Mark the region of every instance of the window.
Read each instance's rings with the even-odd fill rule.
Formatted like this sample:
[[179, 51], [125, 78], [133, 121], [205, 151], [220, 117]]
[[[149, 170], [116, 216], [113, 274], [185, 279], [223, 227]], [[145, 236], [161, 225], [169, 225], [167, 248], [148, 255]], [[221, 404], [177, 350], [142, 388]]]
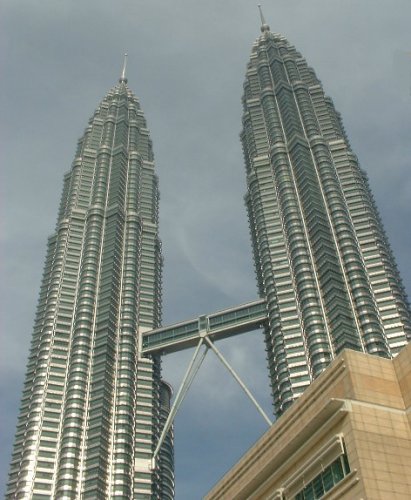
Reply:
[[319, 474], [309, 483], [295, 496], [295, 500], [316, 500], [322, 498], [325, 494], [328, 491], [343, 479], [350, 471], [348, 460], [346, 454], [343, 454], [335, 460]]

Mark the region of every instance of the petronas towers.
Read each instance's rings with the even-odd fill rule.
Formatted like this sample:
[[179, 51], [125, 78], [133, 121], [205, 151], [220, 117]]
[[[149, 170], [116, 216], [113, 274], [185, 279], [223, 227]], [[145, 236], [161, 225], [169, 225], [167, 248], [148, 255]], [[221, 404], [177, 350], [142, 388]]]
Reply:
[[[138, 101], [129, 88], [124, 70], [119, 82], [100, 103], [79, 142], [71, 169], [65, 176], [56, 229], [49, 240], [12, 459], [7, 497], [40, 499], [101, 498], [170, 499], [174, 496], [173, 437], [171, 428], [155, 463], [151, 459], [169, 410], [171, 389], [161, 378], [160, 357], [142, 355], [142, 334], [161, 325], [161, 287], [162, 259], [158, 228], [158, 186], [148, 129]], [[271, 33], [263, 19], [262, 32], [253, 47], [244, 85], [242, 141], [247, 175], [247, 204], [259, 293], [266, 305], [265, 338], [275, 413], [280, 415], [345, 347], [392, 358], [411, 338], [411, 317], [405, 293], [365, 175], [349, 145], [339, 114], [306, 61], [283, 36]]]

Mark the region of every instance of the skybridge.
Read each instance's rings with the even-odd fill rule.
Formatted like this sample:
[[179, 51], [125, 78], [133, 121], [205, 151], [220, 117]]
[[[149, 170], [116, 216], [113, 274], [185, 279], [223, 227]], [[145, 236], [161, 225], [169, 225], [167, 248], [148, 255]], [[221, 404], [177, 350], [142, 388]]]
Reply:
[[196, 348], [175, 398], [152, 458], [151, 468], [155, 470], [156, 458], [179, 408], [207, 353], [211, 349], [237, 382], [255, 406], [266, 422], [270, 427], [272, 422], [232, 367], [215, 345], [216, 341], [259, 329], [265, 326], [267, 322], [267, 315], [266, 302], [263, 298], [214, 313], [149, 331], [142, 333], [142, 355], [164, 355], [190, 348]]
[[206, 335], [213, 341], [224, 339], [235, 335], [252, 331], [261, 328], [267, 320], [266, 303], [264, 299], [260, 299], [214, 313], [209, 315], [199, 316], [198, 318], [174, 324], [156, 329], [143, 333], [142, 348], [142, 354], [159, 354], [163, 355], [194, 347], [198, 344], [199, 340]]

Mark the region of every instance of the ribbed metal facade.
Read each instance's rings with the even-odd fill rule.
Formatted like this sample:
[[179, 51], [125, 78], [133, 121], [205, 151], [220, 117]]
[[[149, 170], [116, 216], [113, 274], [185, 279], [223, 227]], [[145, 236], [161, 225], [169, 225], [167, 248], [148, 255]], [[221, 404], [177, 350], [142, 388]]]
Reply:
[[266, 330], [266, 343], [275, 411], [278, 415], [285, 410], [325, 368], [342, 349], [349, 348], [386, 357], [394, 356], [411, 338], [411, 324], [409, 307], [397, 268], [364, 173], [350, 147], [340, 117], [330, 98], [326, 97], [320, 82], [305, 60], [283, 36], [271, 33], [267, 25], [263, 23], [261, 35], [254, 44], [244, 86], [242, 139], [247, 175], [247, 204], [260, 297], [267, 298], [269, 326]]
[[[159, 359], [142, 358], [140, 354], [141, 332], [160, 326], [161, 313], [161, 277], [162, 265], [161, 246], [158, 236], [158, 184], [154, 169], [152, 147], [145, 120], [138, 101], [127, 85], [124, 76], [100, 103], [79, 142], [72, 168], [65, 176], [56, 230], [49, 241], [15, 442], [7, 493], [7, 498], [64, 499], [78, 498], [103, 499], [109, 498], [162, 499], [163, 481], [173, 496], [173, 472], [171, 464], [165, 477], [159, 466], [154, 472], [150, 468], [150, 460], [164, 421], [165, 408], [161, 404], [162, 387]], [[166, 445], [172, 449], [172, 441]]]
[[[163, 500], [174, 500], [174, 431], [172, 426], [165, 438], [164, 442], [160, 450], [158, 460], [158, 465], [162, 480], [160, 484], [161, 488], [160, 498]], [[162, 381], [160, 389], [160, 424], [163, 429], [169, 415], [171, 406], [171, 400], [173, 392], [171, 387], [167, 382]]]

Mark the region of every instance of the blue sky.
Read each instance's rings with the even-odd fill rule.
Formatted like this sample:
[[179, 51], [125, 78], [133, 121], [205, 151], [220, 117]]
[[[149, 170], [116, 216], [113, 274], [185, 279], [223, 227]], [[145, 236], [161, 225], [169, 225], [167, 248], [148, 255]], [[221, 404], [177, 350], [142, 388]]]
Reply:
[[[130, 86], [140, 99], [151, 132], [160, 184], [160, 229], [165, 260], [164, 277], [164, 324], [185, 319], [257, 298], [244, 202], [245, 179], [240, 142], [242, 85], [252, 43], [259, 33], [259, 16], [254, 0], [167, 1], [163, 0], [90, 0], [86, 2], [62, 0], [4, 0], [1, 9], [1, 64], [3, 77], [1, 99], [1, 173], [0, 192], [1, 290], [0, 414], [1, 436], [0, 479], [2, 489], [6, 477], [48, 234], [53, 231], [64, 173], [71, 165], [76, 143], [100, 99], [118, 79], [124, 51], [129, 53], [128, 77]], [[369, 178], [406, 287], [411, 290], [410, 252], [411, 186], [410, 144], [411, 106], [411, 3], [407, 0], [277, 0], [263, 3], [265, 16], [273, 31], [283, 33], [300, 50], [317, 73], [342, 115], [353, 148]], [[175, 431], [177, 500], [199, 499], [267, 428], [263, 420], [210, 352], [177, 417]], [[265, 356], [261, 333], [255, 332], [218, 344], [267, 411], [271, 411]], [[164, 377], [177, 388], [191, 353], [180, 353], [164, 358]]]

